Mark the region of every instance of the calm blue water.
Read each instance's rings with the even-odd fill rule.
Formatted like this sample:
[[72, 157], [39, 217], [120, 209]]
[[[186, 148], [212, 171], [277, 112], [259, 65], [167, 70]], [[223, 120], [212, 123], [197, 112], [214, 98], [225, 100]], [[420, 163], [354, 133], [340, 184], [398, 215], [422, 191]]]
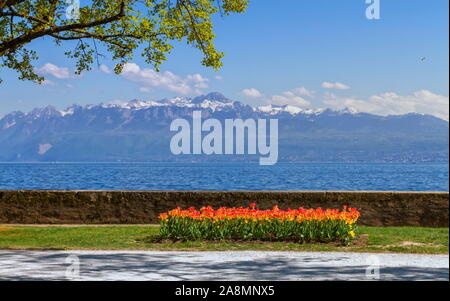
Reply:
[[282, 163], [268, 167], [255, 164], [221, 163], [196, 164], [172, 163], [40, 163], [26, 164], [0, 163], [0, 189], [116, 190], [382, 190], [405, 191], [449, 191], [449, 163], [394, 164], [388, 163], [373, 164], [297, 163]]

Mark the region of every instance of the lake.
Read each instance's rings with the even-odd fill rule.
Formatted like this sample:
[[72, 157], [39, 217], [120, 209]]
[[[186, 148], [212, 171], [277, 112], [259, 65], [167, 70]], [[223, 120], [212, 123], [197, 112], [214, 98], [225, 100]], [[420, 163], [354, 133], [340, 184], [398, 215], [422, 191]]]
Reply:
[[347, 190], [360, 191], [364, 190], [403, 191], [449, 191], [449, 163], [396, 164], [390, 163], [279, 163], [274, 166], [263, 166], [247, 163], [141, 163], [0, 163], [0, 189], [22, 189], [89, 190], [255, 190]]

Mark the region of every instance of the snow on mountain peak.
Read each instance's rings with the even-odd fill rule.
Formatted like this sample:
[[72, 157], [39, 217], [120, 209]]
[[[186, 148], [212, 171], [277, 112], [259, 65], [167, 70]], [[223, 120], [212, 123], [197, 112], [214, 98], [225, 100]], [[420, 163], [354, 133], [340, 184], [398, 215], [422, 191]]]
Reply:
[[347, 107], [342, 110], [340, 110], [341, 113], [356, 114], [360, 112], [355, 108], [351, 107]]
[[268, 114], [273, 115], [277, 115], [284, 112], [293, 115], [303, 114], [308, 115], [318, 115], [324, 112], [326, 110], [321, 108], [317, 109], [303, 109], [299, 107], [290, 105], [279, 106], [270, 104], [271, 105], [262, 106], [255, 108], [255, 112], [259, 112]]
[[283, 111], [282, 107], [278, 106], [270, 105], [266, 105], [268, 106], [262, 106], [255, 108], [255, 111], [265, 113], [272, 115], [275, 115]]
[[206, 95], [202, 95], [194, 98], [191, 103], [198, 104], [205, 102], [207, 100], [211, 102], [218, 103], [216, 102], [223, 103], [232, 103], [233, 101], [227, 98], [222, 94], [218, 92], [213, 92]]
[[66, 116], [67, 115], [73, 115], [74, 111], [74, 109], [72, 108], [68, 108], [65, 110], [59, 111], [62, 117]]
[[214, 112], [224, 108], [227, 107], [232, 107], [234, 103], [225, 103], [217, 101], [205, 100], [200, 104], [199, 105], [200, 107], [205, 109], [209, 108], [210, 109]]
[[49, 118], [50, 117], [58, 116], [61, 114], [55, 107], [48, 105], [50, 106], [48, 106], [41, 108], [36, 108], [30, 112], [25, 115], [32, 117], [34, 119], [45, 117]]
[[[146, 109], [151, 107], [174, 106], [178, 107], [195, 108], [210, 109], [213, 111], [217, 111], [226, 107], [232, 107], [236, 103], [226, 98], [220, 93], [210, 93], [210, 94], [197, 97], [193, 99], [185, 97], [166, 98], [159, 101], [146, 101], [134, 100], [127, 102], [117, 101], [110, 103], [106, 105], [102, 105], [102, 107], [107, 108], [120, 108], [134, 110]], [[89, 109], [92, 107], [86, 107]]]
[[191, 99], [186, 97], [173, 97], [175, 98], [165, 99], [162, 100], [158, 103], [161, 103], [165, 105], [172, 105], [182, 107], [194, 107], [194, 106]]
[[302, 109], [298, 107], [289, 105], [281, 106], [274, 105], [270, 104], [271, 105], [257, 107], [255, 110], [256, 112], [260, 112], [272, 115], [276, 115], [282, 112], [286, 112], [295, 115], [303, 112], [303, 109]]

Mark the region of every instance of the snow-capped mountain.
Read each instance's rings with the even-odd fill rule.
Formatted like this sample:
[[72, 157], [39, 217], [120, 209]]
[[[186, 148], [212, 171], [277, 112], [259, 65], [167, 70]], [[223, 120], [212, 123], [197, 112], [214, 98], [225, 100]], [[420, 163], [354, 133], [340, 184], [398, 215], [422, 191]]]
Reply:
[[[247, 112], [253, 112], [260, 115], [267, 116], [276, 116], [285, 113], [289, 114], [293, 116], [301, 114], [306, 115], [319, 115], [327, 111], [326, 109], [304, 109], [290, 105], [279, 106], [275, 105], [270, 105], [255, 107], [248, 106], [236, 101], [235, 102], [216, 92], [194, 98], [182, 97], [167, 98], [157, 101], [151, 100], [147, 101], [141, 100], [132, 100], [127, 102], [117, 101], [105, 104], [103, 103], [96, 105], [87, 105], [83, 107], [79, 105], [74, 105], [69, 107], [64, 110], [57, 110], [54, 106], [49, 106], [42, 108], [37, 108], [28, 113], [16, 112], [7, 115], [4, 119], [5, 123], [4, 126], [9, 128], [12, 124], [12, 120], [25, 117], [33, 119], [57, 117], [64, 117], [72, 115], [77, 111], [88, 110], [111, 109], [136, 111], [154, 108], [183, 108], [205, 110], [212, 112], [225, 112], [242, 110], [244, 107]], [[358, 114], [356, 110], [347, 108], [339, 111], [327, 110], [336, 114]]]
[[[219, 93], [211, 93], [196, 98], [178, 97], [160, 100], [117, 102], [84, 106], [74, 105], [61, 111], [51, 106], [35, 109], [27, 113], [13, 112], [0, 119], [0, 161], [102, 161], [231, 160], [237, 160], [237, 157], [177, 157], [170, 154], [169, 142], [174, 133], [170, 132], [170, 123], [177, 118], [191, 119], [193, 110], [201, 110], [205, 118], [215, 118], [221, 120], [229, 118], [279, 118], [279, 131], [280, 161], [448, 161], [448, 122], [429, 115], [410, 114], [384, 117], [360, 112], [350, 109], [338, 111], [327, 109], [304, 109], [293, 106], [278, 106], [272, 105], [253, 107], [227, 98]], [[249, 160], [248, 156], [238, 160]]]
[[265, 106], [260, 106], [256, 108], [255, 109], [256, 112], [264, 113], [271, 116], [275, 116], [280, 114], [281, 113], [287, 113], [293, 115], [303, 114], [308, 115], [317, 115], [322, 113], [326, 110], [324, 109], [306, 109], [306, 110], [295, 106], [289, 105], [280, 106], [274, 105], [269, 105]]

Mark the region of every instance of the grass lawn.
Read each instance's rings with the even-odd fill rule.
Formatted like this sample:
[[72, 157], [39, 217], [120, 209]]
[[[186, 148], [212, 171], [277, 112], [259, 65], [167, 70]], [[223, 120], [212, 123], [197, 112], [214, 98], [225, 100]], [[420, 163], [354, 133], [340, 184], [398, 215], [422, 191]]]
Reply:
[[246, 250], [287, 251], [330, 251], [363, 252], [421, 253], [426, 254], [449, 254], [449, 228], [443, 228], [437, 229], [429, 228], [399, 227], [358, 227], [358, 237], [351, 246], [338, 246], [327, 244], [304, 244], [277, 242], [205, 242], [201, 241], [185, 242], [167, 242], [157, 243], [153, 242], [159, 233], [159, 226], [51, 226], [45, 227], [0, 225], [0, 249], [42, 249], [65, 250], [150, 250], [173, 251], [213, 251]]

